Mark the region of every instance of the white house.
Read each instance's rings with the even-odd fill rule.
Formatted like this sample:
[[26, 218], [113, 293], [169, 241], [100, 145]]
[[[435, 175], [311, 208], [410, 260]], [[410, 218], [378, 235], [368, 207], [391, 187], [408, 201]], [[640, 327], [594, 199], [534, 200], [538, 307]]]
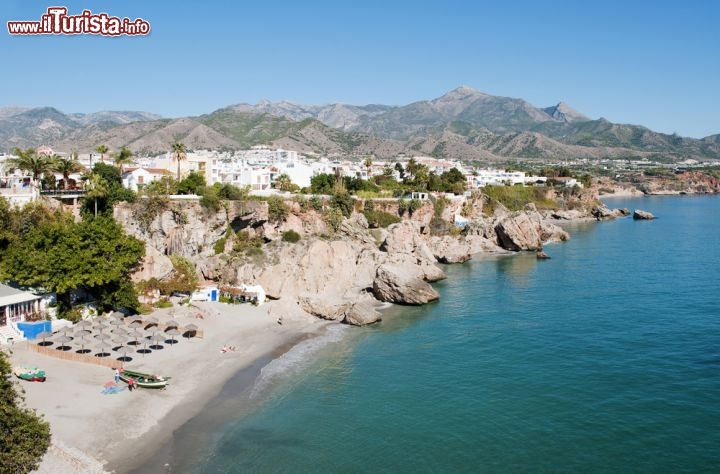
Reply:
[[22, 334], [18, 329], [17, 324], [24, 322], [29, 315], [38, 313], [42, 310], [41, 303], [42, 297], [29, 292], [20, 290], [0, 283], [0, 342], [8, 343], [11, 340], [19, 340], [23, 338]]
[[123, 172], [122, 177], [123, 186], [136, 192], [143, 187], [152, 182], [160, 180], [163, 176], [172, 176], [171, 172], [165, 169], [153, 168], [129, 168]]

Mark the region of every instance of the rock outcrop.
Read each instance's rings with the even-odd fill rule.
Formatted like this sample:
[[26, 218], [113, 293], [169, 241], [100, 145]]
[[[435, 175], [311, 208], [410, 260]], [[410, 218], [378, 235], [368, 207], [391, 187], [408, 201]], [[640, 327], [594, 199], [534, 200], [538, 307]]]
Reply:
[[655, 216], [651, 213], [647, 211], [636, 209], [633, 213], [633, 219], [638, 220], [650, 220], [655, 219]]
[[414, 276], [408, 275], [407, 268], [396, 265], [384, 264], [378, 267], [375, 278], [373, 282], [373, 292], [376, 298], [381, 301], [411, 305], [421, 305], [439, 299], [439, 294], [429, 283]]
[[545, 242], [569, 241], [569, 235], [566, 231], [555, 225], [544, 221], [539, 213], [532, 211], [520, 211], [511, 214], [499, 220], [495, 227], [499, 245], [505, 249], [514, 251], [525, 250], [540, 250]]

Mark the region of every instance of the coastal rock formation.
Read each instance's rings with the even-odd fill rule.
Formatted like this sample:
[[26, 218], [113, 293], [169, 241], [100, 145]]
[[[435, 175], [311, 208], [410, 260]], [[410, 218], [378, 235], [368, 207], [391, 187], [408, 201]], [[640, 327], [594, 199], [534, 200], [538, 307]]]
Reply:
[[323, 299], [306, 297], [300, 297], [298, 303], [303, 311], [326, 320], [342, 321], [345, 317], [345, 315], [349, 308], [350, 304], [346, 302], [339, 302], [333, 303]]
[[173, 266], [169, 258], [161, 253], [153, 246], [146, 242], [145, 247], [145, 255], [140, 263], [140, 267], [132, 276], [132, 280], [136, 282], [143, 280], [148, 280], [152, 278], [162, 279], [169, 275], [173, 270]]
[[388, 264], [384, 264], [377, 268], [376, 276], [373, 282], [373, 290], [375, 297], [381, 301], [403, 304], [414, 305], [420, 305], [439, 299], [439, 293], [425, 281], [412, 275], [408, 275], [406, 267]]
[[600, 220], [613, 219], [618, 217], [627, 216], [629, 212], [627, 209], [610, 209], [603, 205], [599, 205], [593, 207], [591, 211], [591, 215], [597, 219], [595, 220]]
[[633, 219], [638, 220], [650, 220], [655, 219], [655, 216], [651, 213], [647, 211], [636, 209], [633, 213]]
[[531, 211], [520, 211], [511, 214], [499, 220], [495, 227], [499, 245], [505, 249], [514, 251], [525, 250], [537, 250], [542, 248], [543, 243], [548, 242], [565, 241], [569, 239], [569, 234], [558, 226], [543, 221], [542, 217], [539, 213]]
[[381, 320], [381, 314], [376, 310], [374, 305], [369, 301], [357, 301], [348, 308], [346, 312], [344, 321], [345, 323], [357, 326], [361, 326], [374, 323]]
[[360, 298], [354, 301], [338, 302], [329, 302], [323, 299], [307, 297], [301, 297], [298, 302], [299, 305], [303, 311], [326, 320], [339, 321], [352, 325], [359, 326], [370, 324], [381, 320], [381, 315], [375, 308], [375, 306], [369, 298]]
[[558, 220], [576, 220], [587, 216], [585, 213], [576, 209], [572, 210], [557, 210], [553, 211], [548, 215], [552, 218]]

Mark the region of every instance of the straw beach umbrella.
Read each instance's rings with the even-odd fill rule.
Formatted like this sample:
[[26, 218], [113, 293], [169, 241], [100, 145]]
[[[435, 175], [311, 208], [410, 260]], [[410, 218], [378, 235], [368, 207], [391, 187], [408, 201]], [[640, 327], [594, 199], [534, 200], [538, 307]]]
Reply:
[[42, 342], [38, 342], [39, 347], [40, 346], [48, 346], [53, 344], [53, 341], [46, 341], [46, 339], [51, 337], [53, 336], [52, 332], [48, 331], [45, 331], [40, 333], [35, 337], [38, 339], [42, 339]]
[[128, 354], [134, 353], [135, 349], [126, 345], [125, 345], [120, 348], [120, 353], [124, 354], [116, 359], [123, 362], [128, 362], [132, 360], [132, 357], [128, 356]]
[[108, 357], [111, 353], [107, 352], [109, 348], [109, 344], [106, 340], [102, 340], [98, 343], [97, 343], [95, 347], [96, 347], [98, 351], [93, 355], [96, 357]]
[[150, 346], [151, 349], [155, 350], [159, 350], [164, 348], [164, 346], [160, 343], [165, 341], [166, 337], [163, 333], [154, 333], [151, 337], [150, 335], [150, 340], [154, 342], [155, 343]]
[[113, 318], [110, 322], [109, 324], [118, 327], [116, 326], [124, 325], [124, 321], [121, 319]]
[[74, 343], [82, 345], [80, 349], [76, 350], [77, 353], [84, 354], [90, 352], [90, 349], [86, 349], [86, 345], [90, 342], [89, 334], [83, 330], [75, 332], [75, 338]]
[[191, 323], [191, 324], [186, 325], [183, 329], [184, 329], [183, 336], [188, 338], [189, 341], [190, 337], [195, 337], [196, 333], [199, 328], [195, 325]]
[[74, 325], [76, 326], [85, 329], [89, 328], [93, 323], [89, 320], [81, 320]]
[[179, 336], [180, 332], [177, 328], [171, 328], [167, 330], [166, 331], [166, 335], [167, 334], [171, 337], [165, 341], [170, 344], [175, 344], [178, 342], [175, 338], [175, 336]]
[[66, 344], [72, 341], [72, 337], [70, 337], [66, 335], [61, 335], [58, 337], [56, 337], [55, 341], [59, 344], [56, 348], [56, 350], [66, 351], [71, 349], [71, 347]]
[[174, 319], [171, 319], [165, 323], [167, 329], [168, 328], [177, 328], [179, 327], [179, 323]]
[[131, 331], [130, 331], [127, 336], [132, 338], [135, 340], [130, 342], [135, 344], [135, 346], [139, 345], [139, 339], [141, 339], [145, 337], [145, 335], [143, 331], [139, 329], [135, 329]]

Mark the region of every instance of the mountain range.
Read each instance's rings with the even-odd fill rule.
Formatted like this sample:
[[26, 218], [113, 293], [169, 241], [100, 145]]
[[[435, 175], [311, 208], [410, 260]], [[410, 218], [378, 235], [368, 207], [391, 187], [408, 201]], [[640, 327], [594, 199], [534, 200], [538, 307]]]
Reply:
[[232, 105], [200, 116], [169, 119], [145, 112], [100, 112], [89, 114], [65, 114], [51, 107], [36, 108], [8, 107], [0, 108], [0, 150], [46, 144], [59, 151], [91, 152], [98, 144], [106, 144], [112, 151], [126, 145], [137, 154], [153, 154], [167, 151], [171, 143], [182, 140], [190, 149], [239, 149], [262, 144], [297, 150], [302, 153], [329, 156], [359, 156], [373, 154], [379, 158], [393, 158], [400, 153], [428, 155], [466, 160], [503, 161], [508, 159], [643, 158], [674, 162], [690, 158], [703, 160], [720, 158], [720, 134], [698, 139], [660, 133], [638, 125], [616, 124], [603, 119], [591, 119], [562, 102], [550, 107], [539, 108], [521, 99], [494, 96], [463, 86], [432, 100], [414, 102], [404, 106], [370, 105], [360, 106], [341, 104], [303, 105], [285, 101]]

